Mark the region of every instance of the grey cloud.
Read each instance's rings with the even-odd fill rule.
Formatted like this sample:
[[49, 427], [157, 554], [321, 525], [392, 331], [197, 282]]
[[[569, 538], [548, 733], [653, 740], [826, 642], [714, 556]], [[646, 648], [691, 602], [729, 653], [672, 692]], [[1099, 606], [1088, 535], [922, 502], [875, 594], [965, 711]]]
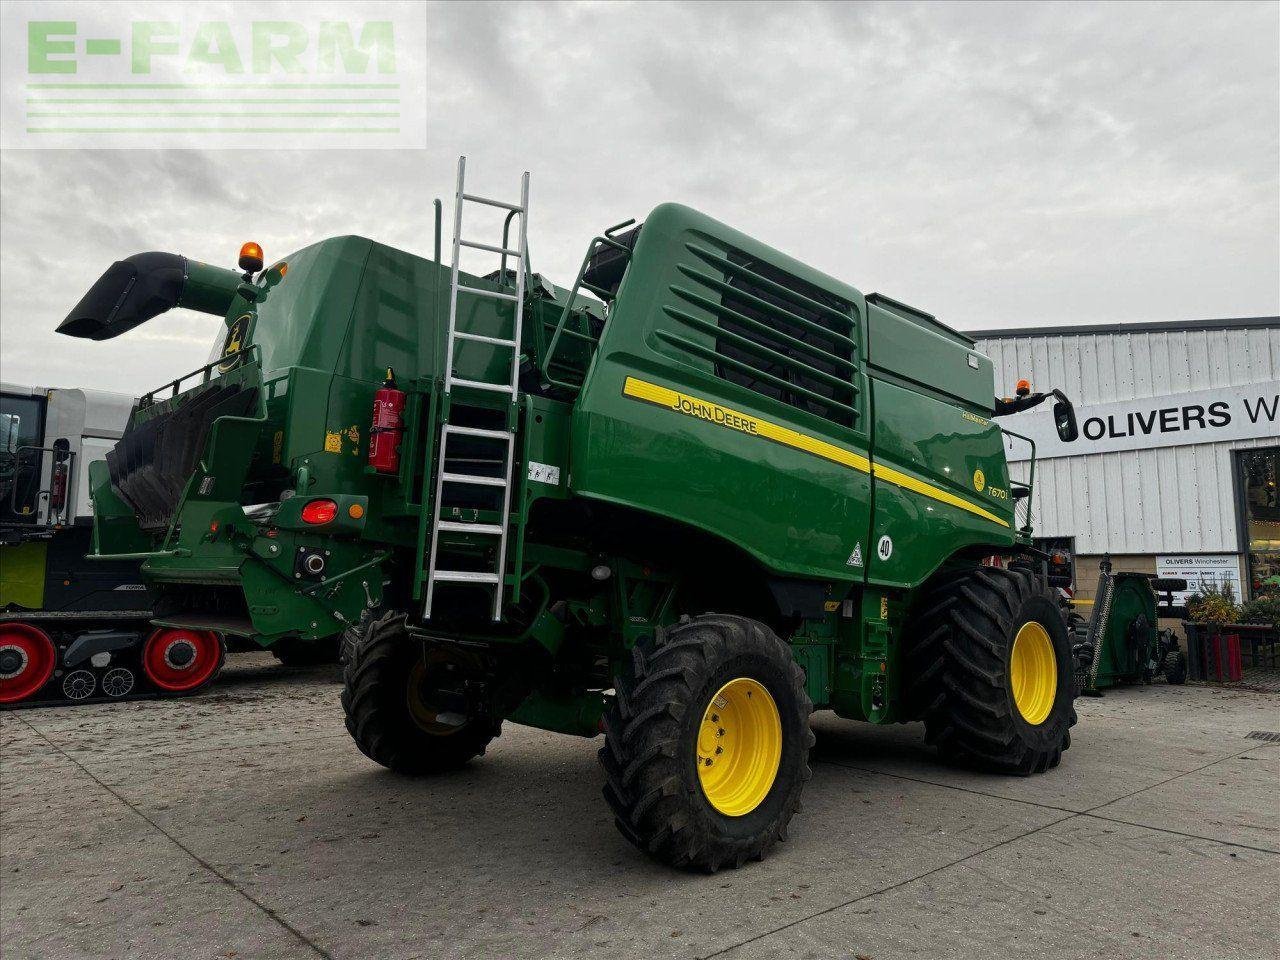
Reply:
[[255, 238], [275, 257], [327, 235], [352, 232], [429, 255], [432, 197], [451, 197], [455, 156], [467, 153], [476, 190], [508, 196], [525, 168], [532, 172], [531, 246], [536, 268], [563, 282], [572, 279], [588, 240], [602, 228], [671, 199], [691, 204], [865, 290], [882, 290], [966, 328], [1280, 313], [1280, 8], [1273, 4], [480, 4], [434, 5], [429, 14], [429, 148], [424, 151], [5, 151], [0, 159], [0, 355], [5, 379], [139, 391], [204, 362], [216, 327], [211, 317], [166, 318], [111, 344], [84, 344], [52, 335], [56, 322], [111, 260], [144, 249], [172, 250], [230, 266], [241, 241]]

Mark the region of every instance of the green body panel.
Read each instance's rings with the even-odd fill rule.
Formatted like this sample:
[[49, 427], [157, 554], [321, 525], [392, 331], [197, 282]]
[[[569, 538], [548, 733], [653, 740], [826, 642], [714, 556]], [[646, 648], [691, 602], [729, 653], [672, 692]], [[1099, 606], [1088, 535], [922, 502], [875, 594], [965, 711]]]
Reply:
[[0, 610], [15, 607], [37, 610], [43, 608], [46, 571], [47, 543], [42, 541], [25, 541], [13, 543], [0, 544]]
[[[711, 300], [717, 289], [690, 273], [722, 279], [724, 274], [689, 249], [691, 245], [723, 254], [736, 251], [774, 263], [816, 285], [825, 285], [854, 304], [850, 321], [855, 341], [865, 343], [861, 294], [685, 207], [670, 203], [656, 208], [646, 221], [589, 376], [574, 411], [572, 492], [676, 519], [733, 542], [767, 568], [784, 575], [850, 581], [860, 579], [861, 570], [846, 564], [857, 543], [866, 544], [871, 496], [870, 473], [768, 439], [748, 429], [762, 422], [794, 430], [866, 460], [869, 450], [864, 372], [857, 372], [859, 424], [851, 429], [767, 398], [717, 376], [714, 363], [660, 337], [667, 332], [714, 349], [714, 336], [674, 318], [664, 305], [713, 323], [714, 312], [672, 291], [675, 286]], [[623, 394], [628, 376], [667, 388], [686, 398], [685, 410]], [[712, 406], [711, 419], [690, 411], [688, 404]], [[733, 410], [727, 423], [714, 408]]]
[[[1016, 530], [1001, 431], [992, 421], [993, 369], [967, 339], [920, 312], [845, 284], [686, 207], [666, 203], [650, 213], [635, 241], [608, 308], [533, 276], [528, 286], [521, 343], [521, 391], [513, 398], [460, 388], [444, 394], [450, 272], [445, 266], [357, 237], [334, 237], [293, 253], [229, 296], [221, 374], [209, 382], [254, 390], [254, 410], [217, 420], [167, 531], [143, 533], [102, 472], [94, 476], [97, 544], [100, 553], [149, 553], [143, 572], [171, 596], [211, 587], [243, 608], [241, 629], [267, 644], [286, 637], [325, 637], [379, 608], [421, 610], [442, 424], [516, 428], [503, 622], [465, 612], [473, 586], [457, 587], [427, 627], [434, 637], [508, 653], [529, 672], [531, 688], [507, 705], [505, 716], [549, 729], [593, 736], [611, 677], [635, 643], [690, 612], [748, 610], [790, 640], [815, 705], [874, 722], [900, 720], [901, 640], [916, 588], [946, 564], [1011, 549], [1029, 534]], [[383, 476], [368, 466], [370, 411], [389, 367], [407, 398], [398, 472]], [[514, 304], [464, 293], [458, 299], [457, 330], [503, 339], [513, 335]], [[505, 382], [512, 354], [502, 345], [467, 341], [456, 344], [450, 364], [455, 378]], [[439, 544], [482, 568], [493, 558], [493, 537], [445, 530]], [[322, 528], [301, 521], [301, 506], [322, 496], [338, 503], [339, 519]], [[138, 410], [137, 423], [165, 415], [210, 387], [205, 384]], [[322, 578], [300, 576], [296, 558], [313, 550], [327, 557]], [[497, 510], [479, 503], [447, 519], [494, 524]], [[781, 351], [752, 341], [751, 330], [777, 321]], [[495, 279], [459, 274], [463, 286], [512, 292]], [[229, 295], [223, 278], [212, 278], [208, 306]]]
[[103, 555], [133, 554], [150, 550], [153, 545], [151, 540], [139, 527], [132, 509], [118, 495], [112, 487], [106, 462], [99, 460], [89, 463], [88, 468], [90, 496], [93, 502], [94, 517], [93, 546], [96, 554]]

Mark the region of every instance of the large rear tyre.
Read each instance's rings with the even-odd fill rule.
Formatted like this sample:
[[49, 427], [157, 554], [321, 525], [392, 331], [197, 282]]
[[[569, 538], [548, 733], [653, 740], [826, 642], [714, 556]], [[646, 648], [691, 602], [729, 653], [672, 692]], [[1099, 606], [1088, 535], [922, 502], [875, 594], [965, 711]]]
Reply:
[[443, 651], [424, 651], [423, 646], [408, 635], [405, 615], [391, 612], [348, 629], [343, 641], [344, 661], [342, 702], [348, 731], [362, 753], [380, 765], [407, 776], [437, 773], [459, 768], [475, 757], [483, 755], [489, 743], [500, 734], [501, 721], [472, 713], [458, 690], [465, 681], [463, 665]]
[[802, 672], [786, 644], [764, 625], [741, 617], [706, 615], [684, 621], [635, 646], [630, 663], [615, 680], [616, 696], [605, 717], [605, 745], [598, 754], [607, 779], [604, 793], [624, 837], [658, 861], [679, 867], [710, 872], [760, 859], [787, 834], [788, 824], [799, 808], [803, 783], [810, 778], [809, 752], [814, 740], [808, 724], [812, 708]]
[[908, 702], [925, 722], [927, 739], [948, 760], [983, 769], [1023, 775], [1042, 772], [1057, 765], [1070, 743], [1069, 729], [1076, 721], [1074, 664], [1070, 640], [1051, 588], [1029, 569], [980, 567], [945, 576], [925, 598], [907, 633], [918, 641], [907, 653]]
[[18, 622], [0, 623], [0, 704], [15, 704], [34, 697], [50, 679], [57, 665], [58, 655], [52, 639], [42, 630], [30, 624]]

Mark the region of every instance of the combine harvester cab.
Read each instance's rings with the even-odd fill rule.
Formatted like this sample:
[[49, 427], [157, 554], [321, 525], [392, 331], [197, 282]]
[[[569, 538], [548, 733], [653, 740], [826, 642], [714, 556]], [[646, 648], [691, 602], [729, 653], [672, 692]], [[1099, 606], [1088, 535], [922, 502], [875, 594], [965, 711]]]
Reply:
[[[1023, 775], [1057, 765], [1074, 723], [1072, 646], [1030, 529], [1032, 481], [1011, 478], [997, 418], [1052, 398], [1060, 435], [1074, 439], [1074, 413], [1061, 393], [996, 398], [991, 364], [965, 336], [897, 300], [863, 293], [689, 208], [669, 203], [595, 237], [569, 290], [531, 273], [527, 252], [528, 174], [512, 202], [467, 194], [460, 161], [450, 263], [440, 257], [440, 205], [433, 261], [355, 237], [325, 240], [265, 269], [250, 256], [204, 305], [227, 320], [222, 354], [194, 375], [144, 399], [115, 461], [96, 478], [99, 550], [143, 555], [163, 623], [253, 635], [265, 644], [302, 643], [345, 629], [344, 711], [357, 746], [377, 763], [408, 774], [452, 769], [483, 753], [506, 720], [591, 738], [603, 733], [604, 792], [624, 836], [665, 863], [707, 870], [760, 858], [784, 836], [808, 776], [809, 716], [814, 708], [873, 723], [924, 720], [928, 738], [950, 760]], [[463, 230], [482, 206], [506, 213], [501, 238]], [[462, 253], [493, 256], [494, 272], [464, 273]]]

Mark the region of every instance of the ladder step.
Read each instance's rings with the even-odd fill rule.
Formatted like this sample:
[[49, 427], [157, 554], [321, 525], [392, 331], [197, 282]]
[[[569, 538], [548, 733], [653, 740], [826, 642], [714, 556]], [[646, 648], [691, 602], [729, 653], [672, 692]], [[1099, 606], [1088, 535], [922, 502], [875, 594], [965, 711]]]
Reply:
[[500, 578], [497, 573], [481, 572], [438, 570], [434, 571], [433, 577], [436, 581], [455, 582], [488, 583], [497, 584]]
[[518, 205], [512, 204], [502, 201], [463, 193], [463, 199], [500, 208], [523, 213], [523, 208]]
[[461, 293], [469, 293], [474, 295], [483, 296], [510, 301], [517, 301], [516, 295], [496, 291], [486, 290], [458, 284], [455, 289]]
[[511, 440], [514, 435], [509, 431], [486, 429], [482, 428], [445, 424], [444, 431], [449, 434], [482, 437], [493, 439]]
[[459, 522], [442, 520], [438, 522], [437, 529], [443, 531], [450, 532], [477, 533], [495, 535], [500, 535], [503, 531], [502, 525]]
[[519, 250], [477, 242], [463, 240], [459, 239], [459, 244], [465, 247], [502, 254], [506, 254], [515, 257], [520, 257], [521, 253]]
[[446, 482], [501, 487], [507, 487], [505, 478], [453, 473], [442, 473], [442, 480]]
[[465, 340], [485, 343], [512, 348], [518, 346], [514, 340], [477, 334], [455, 331], [454, 335], [455, 339]]
[[516, 391], [508, 384], [501, 384], [471, 380], [467, 379], [454, 377], [451, 381], [451, 385], [511, 394]]

